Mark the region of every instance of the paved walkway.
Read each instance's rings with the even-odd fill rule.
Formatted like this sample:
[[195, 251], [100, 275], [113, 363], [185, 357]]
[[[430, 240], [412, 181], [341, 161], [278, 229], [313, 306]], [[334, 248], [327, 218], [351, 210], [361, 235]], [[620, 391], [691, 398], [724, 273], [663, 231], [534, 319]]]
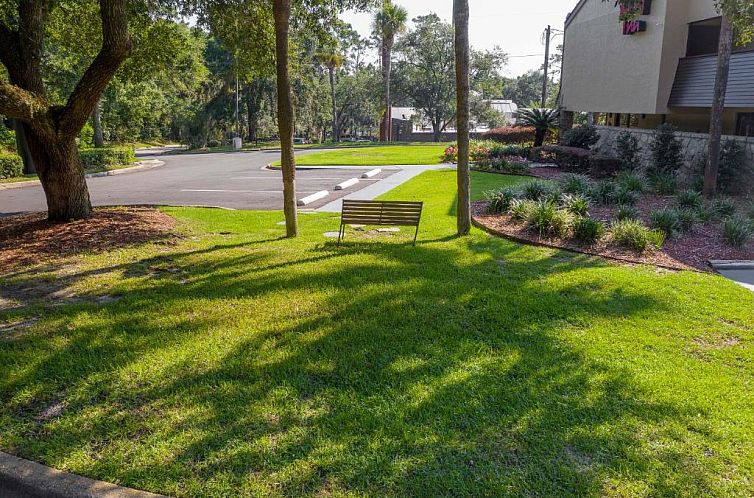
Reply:
[[316, 210], [320, 212], [342, 212], [342, 199], [357, 200], [373, 200], [381, 195], [390, 191], [426, 171], [452, 168], [453, 166], [446, 164], [439, 165], [389, 166], [374, 166], [365, 169], [374, 169], [379, 168], [383, 170], [399, 170], [398, 172], [386, 178], [381, 181], [368, 186], [360, 190], [347, 195], [340, 199], [334, 200]]
[[716, 272], [749, 290], [754, 291], [754, 261], [712, 261], [711, 263]]

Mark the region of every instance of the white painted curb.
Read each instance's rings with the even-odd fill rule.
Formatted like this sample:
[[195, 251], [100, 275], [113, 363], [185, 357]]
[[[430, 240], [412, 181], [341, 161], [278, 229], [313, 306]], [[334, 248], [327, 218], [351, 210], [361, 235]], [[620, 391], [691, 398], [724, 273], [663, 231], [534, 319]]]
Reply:
[[298, 206], [305, 206], [312, 203], [324, 198], [329, 195], [329, 191], [320, 191], [298, 200], [297, 203]]
[[337, 185], [335, 188], [336, 191], [341, 190], [347, 189], [348, 188], [359, 183], [359, 179], [355, 178], [352, 178], [348, 180]]
[[371, 178], [380, 174], [382, 170], [380, 169], [374, 169], [365, 173], [360, 177], [364, 179]]

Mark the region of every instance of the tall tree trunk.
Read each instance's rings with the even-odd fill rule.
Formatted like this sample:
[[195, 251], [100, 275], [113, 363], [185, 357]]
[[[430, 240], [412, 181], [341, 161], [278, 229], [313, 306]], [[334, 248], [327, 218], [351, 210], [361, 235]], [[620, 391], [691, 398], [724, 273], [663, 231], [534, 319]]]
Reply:
[[36, 173], [36, 169], [33, 158], [30, 151], [23, 123], [19, 120], [13, 119], [12, 122], [15, 135], [17, 151], [23, 162], [23, 174], [32, 174]]
[[330, 87], [331, 91], [332, 113], [332, 139], [334, 143], [339, 143], [338, 122], [338, 118], [336, 97], [335, 86], [335, 67], [328, 67]]
[[547, 134], [547, 130], [541, 130], [537, 129], [536, 131], [535, 129], [535, 136], [534, 147], [541, 147], [544, 143]]
[[465, 236], [469, 234], [471, 229], [469, 153], [470, 138], [469, 133], [469, 95], [470, 91], [469, 74], [470, 64], [469, 31], [469, 0], [454, 0], [453, 4], [455, 32], [455, 45], [457, 101], [457, 111], [456, 120], [458, 144], [457, 180], [458, 187], [457, 216], [457, 231], [459, 236]]
[[101, 120], [101, 100], [99, 100], [95, 106], [92, 115], [92, 123], [94, 131], [94, 146], [99, 148], [104, 146], [104, 141], [103, 130]]
[[703, 191], [706, 196], [711, 197], [716, 194], [721, 148], [723, 116], [728, 83], [734, 36], [732, 27], [727, 16], [723, 16], [722, 20], [717, 62], [717, 70], [710, 121], [709, 155], [704, 176], [704, 186]]
[[391, 47], [392, 43], [389, 39], [383, 46], [384, 83], [385, 89], [385, 100], [386, 114], [385, 131], [388, 142], [392, 142], [393, 138], [392, 127], [392, 109], [391, 86], [391, 72], [392, 68], [391, 53]]
[[289, 72], [289, 28], [291, 8], [291, 0], [274, 0], [273, 9], [275, 25], [278, 116], [278, 125], [281, 144], [281, 164], [283, 180], [284, 198], [284, 209], [286, 224], [286, 233], [289, 238], [298, 236], [295, 175], [296, 173], [293, 140], [294, 131], [293, 126], [294, 121]]
[[63, 222], [88, 218], [92, 208], [86, 183], [84, 170], [78, 154], [75, 138], [63, 139], [47, 134], [39, 136], [33, 128], [26, 127], [26, 135], [46, 198], [48, 209], [48, 216], [50, 220]]

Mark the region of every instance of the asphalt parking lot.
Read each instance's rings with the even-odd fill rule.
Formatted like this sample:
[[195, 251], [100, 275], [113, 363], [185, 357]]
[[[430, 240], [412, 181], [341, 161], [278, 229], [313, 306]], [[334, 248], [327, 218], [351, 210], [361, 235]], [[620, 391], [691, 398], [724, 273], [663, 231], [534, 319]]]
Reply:
[[[119, 175], [87, 179], [93, 206], [121, 205], [139, 205], [210, 206], [251, 210], [281, 210], [283, 198], [281, 172], [264, 168], [279, 157], [279, 151], [255, 151], [251, 152], [155, 155], [157, 152], [140, 152], [140, 159], [158, 159], [166, 163], [162, 166], [148, 170], [128, 172]], [[306, 206], [307, 209], [316, 209], [338, 198], [364, 188], [399, 171], [399, 168], [383, 168], [383, 172], [375, 178], [360, 181], [357, 185], [342, 191], [333, 190], [337, 184], [354, 177], [359, 178], [368, 168], [335, 167], [331, 168], [301, 169], [297, 171], [297, 195], [299, 199], [324, 189], [331, 193], [328, 197]], [[6, 215], [15, 213], [46, 210], [45, 196], [39, 184], [20, 188], [0, 190], [0, 214]]]

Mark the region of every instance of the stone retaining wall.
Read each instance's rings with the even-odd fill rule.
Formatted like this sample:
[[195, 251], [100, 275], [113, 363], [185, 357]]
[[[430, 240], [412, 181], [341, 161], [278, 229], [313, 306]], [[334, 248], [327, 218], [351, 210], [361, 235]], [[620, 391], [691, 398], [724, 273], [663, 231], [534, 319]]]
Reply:
[[[693, 184], [695, 177], [702, 172], [707, 159], [709, 136], [705, 134], [682, 132], [677, 132], [676, 136], [682, 143], [686, 161], [679, 173], [679, 181], [681, 185], [687, 187]], [[642, 167], [650, 166], [651, 158], [650, 145], [655, 135], [655, 130], [631, 129], [615, 127], [597, 126], [600, 135], [600, 139], [595, 149], [607, 154], [615, 155], [615, 144], [618, 136], [621, 132], [628, 131], [638, 139], [641, 149]], [[745, 151], [747, 167], [749, 171], [754, 170], [754, 137], [723, 136], [723, 140], [732, 139], [740, 142]], [[748, 184], [754, 183], [754, 178], [748, 178]]]

